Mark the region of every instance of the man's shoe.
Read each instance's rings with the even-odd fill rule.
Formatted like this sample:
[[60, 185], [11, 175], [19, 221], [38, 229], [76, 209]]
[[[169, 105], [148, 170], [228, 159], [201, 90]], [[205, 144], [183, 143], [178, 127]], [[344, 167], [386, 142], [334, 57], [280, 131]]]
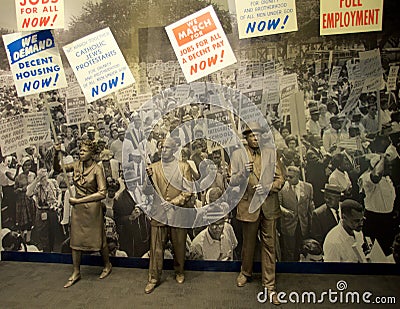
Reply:
[[278, 297], [276, 291], [273, 291], [269, 293], [269, 298], [270, 302], [273, 302], [271, 303], [275, 305], [279, 305], [281, 304], [279, 300], [278, 301]]
[[157, 285], [157, 284], [158, 283], [148, 282], [144, 290], [145, 293], [148, 294], [152, 293]]
[[184, 274], [176, 274], [176, 278], [175, 278], [177, 283], [181, 284], [184, 283], [185, 279], [185, 278]]
[[99, 279], [103, 279], [107, 277], [109, 274], [110, 276], [111, 270], [112, 272], [112, 267], [111, 262], [109, 265], [105, 267], [99, 277]]
[[237, 285], [238, 287], [242, 287], [246, 285], [244, 284], [246, 284], [248, 280], [246, 276], [241, 272], [240, 273], [237, 278]]

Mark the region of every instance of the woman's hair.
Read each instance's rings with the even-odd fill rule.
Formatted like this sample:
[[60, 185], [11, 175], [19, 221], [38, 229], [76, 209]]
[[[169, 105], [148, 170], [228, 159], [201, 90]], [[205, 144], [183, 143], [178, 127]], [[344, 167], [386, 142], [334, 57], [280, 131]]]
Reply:
[[86, 146], [88, 149], [93, 155], [97, 153], [97, 144], [94, 142], [88, 139], [86, 140], [82, 140], [82, 141], [80, 145], [80, 149], [81, 148], [84, 146]]

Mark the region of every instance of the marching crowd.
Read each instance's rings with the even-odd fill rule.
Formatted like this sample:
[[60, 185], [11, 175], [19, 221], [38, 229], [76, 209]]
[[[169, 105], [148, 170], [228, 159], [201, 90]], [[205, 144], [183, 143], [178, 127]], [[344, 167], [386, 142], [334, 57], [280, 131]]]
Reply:
[[[348, 111], [345, 107], [352, 88], [344, 65], [337, 85], [328, 86], [329, 70], [316, 74], [306, 66], [287, 69], [286, 73], [297, 72], [299, 87], [305, 93], [306, 131], [301, 137], [291, 133], [290, 117], [282, 117], [278, 104], [269, 106], [264, 116], [269, 125], [264, 138], [273, 139], [278, 159], [283, 169], [284, 183], [279, 192], [280, 217], [277, 227], [277, 261], [292, 261], [366, 262], [371, 255], [371, 243], [378, 243], [383, 252], [382, 257], [398, 261], [400, 215], [399, 211], [400, 185], [398, 174], [400, 168], [399, 147], [400, 125], [398, 96], [392, 92], [361, 93], [355, 108]], [[64, 165], [79, 160], [79, 149], [83, 140], [90, 140], [96, 144], [97, 149], [94, 159], [103, 169], [107, 184], [107, 194], [103, 204], [107, 240], [111, 256], [147, 257], [150, 246], [151, 218], [138, 209], [152, 204], [154, 198], [144, 189], [148, 173], [147, 166], [160, 160], [165, 150], [164, 140], [171, 137], [177, 146], [174, 156], [190, 165], [190, 177], [196, 182], [197, 188], [188, 201], [192, 207], [198, 209], [217, 201], [223, 217], [207, 226], [189, 228], [186, 239], [186, 257], [191, 259], [240, 260], [243, 242], [241, 221], [236, 218], [237, 191], [230, 185], [232, 175], [231, 154], [236, 150], [233, 145], [229, 149], [210, 147], [207, 141], [207, 127], [204, 122], [210, 108], [209, 97], [216, 92], [234, 105], [238, 97], [224, 86], [220, 92], [207, 87], [206, 82], [203, 90], [190, 88], [186, 98], [176, 100], [175, 95], [176, 87], [151, 79], [149, 85], [160, 89], [144, 107], [137, 111], [130, 111], [112, 98], [100, 99], [88, 105], [88, 122], [78, 125], [68, 125], [62, 98], [58, 92], [43, 93], [33, 98], [18, 98], [14, 87], [2, 86], [0, 93], [0, 110], [2, 119], [26, 112], [45, 110], [44, 98], [50, 103]], [[53, 160], [59, 160], [53, 146], [54, 140], [40, 145], [33, 145], [2, 157], [0, 172], [2, 220], [1, 238], [3, 250], [57, 252], [69, 252], [70, 197], [75, 194], [74, 177], [53, 170]], [[165, 257], [175, 255], [172, 245], [168, 242]], [[225, 77], [230, 86], [234, 86], [234, 76]], [[240, 137], [243, 129], [233, 122]], [[222, 202], [220, 198], [226, 190], [231, 190]], [[353, 248], [354, 241], [360, 244], [360, 251]], [[190, 122], [189, 129], [179, 125]]]

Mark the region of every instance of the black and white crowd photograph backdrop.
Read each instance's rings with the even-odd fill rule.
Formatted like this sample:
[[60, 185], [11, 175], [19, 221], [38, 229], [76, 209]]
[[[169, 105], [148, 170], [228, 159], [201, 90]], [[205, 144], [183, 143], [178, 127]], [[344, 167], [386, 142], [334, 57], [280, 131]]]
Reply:
[[[394, 0], [169, 0], [3, 0], [0, 13], [0, 159], [1, 247], [3, 259], [17, 252], [20, 260], [26, 254], [75, 256], [82, 251], [85, 256], [110, 254], [112, 260], [149, 259], [156, 281], [160, 259], [222, 261], [227, 265], [243, 260], [242, 273], [246, 282], [246, 263], [263, 260], [266, 246], [273, 247], [272, 262], [353, 263], [400, 263], [400, 94], [399, 90], [400, 36], [399, 2]], [[68, 281], [71, 285], [81, 278], [73, 275]], [[107, 259], [102, 275], [107, 276], [109, 272]], [[272, 231], [266, 237], [265, 224]]]

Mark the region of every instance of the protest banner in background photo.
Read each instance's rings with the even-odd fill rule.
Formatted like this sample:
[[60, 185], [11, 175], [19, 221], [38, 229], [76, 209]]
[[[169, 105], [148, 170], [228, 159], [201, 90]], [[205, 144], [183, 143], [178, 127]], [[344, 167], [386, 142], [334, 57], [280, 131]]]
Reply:
[[18, 31], [29, 31], [51, 29], [55, 29], [64, 28], [64, 0], [15, 0], [16, 13], [17, 25]]
[[24, 135], [28, 140], [29, 144], [42, 144], [47, 141], [51, 141], [50, 130], [50, 122], [48, 116], [46, 112], [35, 112], [33, 113], [26, 113], [22, 116], [24, 116]]
[[191, 82], [201, 78], [237, 62], [236, 58], [228, 40], [227, 39], [219, 20], [212, 6], [209, 6], [166, 27], [165, 28], [168, 36], [179, 62], [187, 82]]
[[298, 30], [296, 10], [295, 0], [235, 0], [239, 37], [240, 39], [254, 37], [290, 32]]
[[66, 104], [66, 114], [67, 124], [71, 125], [74, 124], [78, 124], [86, 122], [89, 120], [87, 107], [85, 99], [82, 95], [81, 97], [66, 98], [65, 100]]
[[57, 89], [67, 87], [66, 79], [60, 55], [52, 33], [49, 29], [36, 32], [32, 32], [14, 33], [2, 36], [6, 48], [7, 54], [16, 88], [19, 97], [28, 95]]
[[399, 66], [397, 65], [391, 65], [389, 71], [387, 82], [387, 89], [390, 91], [395, 91], [397, 87], [397, 78], [399, 70]]
[[381, 58], [379, 49], [376, 49], [363, 52], [359, 52], [360, 61], [359, 65], [360, 69], [360, 74], [361, 78], [365, 80], [364, 85], [363, 92], [377, 91], [381, 90], [382, 84], [383, 71], [381, 63]]
[[376, 31], [382, 31], [383, 0], [320, 0], [320, 35], [328, 35], [350, 33], [354, 33]]
[[135, 80], [113, 35], [110, 28], [106, 28], [89, 35], [63, 47], [66, 56], [88, 102], [92, 102], [109, 94], [133, 84]]

